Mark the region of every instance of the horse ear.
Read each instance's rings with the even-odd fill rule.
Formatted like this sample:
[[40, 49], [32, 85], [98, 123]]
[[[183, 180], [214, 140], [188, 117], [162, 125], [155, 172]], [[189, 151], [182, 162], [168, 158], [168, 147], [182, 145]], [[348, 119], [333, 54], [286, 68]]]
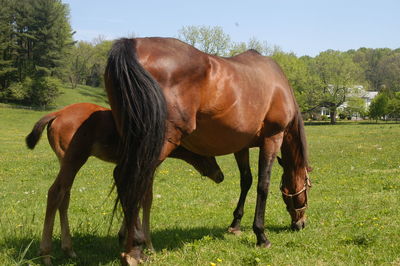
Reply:
[[282, 159], [278, 156], [277, 157], [278, 162], [283, 168], [283, 163]]
[[306, 168], [307, 172], [310, 172], [308, 173], [312, 172], [313, 168], [312, 170], [312, 167], [308, 166]]

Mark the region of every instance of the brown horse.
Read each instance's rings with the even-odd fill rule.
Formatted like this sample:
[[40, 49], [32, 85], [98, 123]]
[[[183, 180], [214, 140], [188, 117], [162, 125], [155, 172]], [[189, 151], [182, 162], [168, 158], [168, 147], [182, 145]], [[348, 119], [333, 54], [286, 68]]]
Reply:
[[303, 123], [293, 92], [281, 68], [271, 59], [251, 50], [230, 58], [224, 58], [206, 54], [178, 40], [170, 38], [138, 38], [134, 39], [122, 39], [115, 42], [110, 52], [105, 73], [106, 89], [118, 131], [124, 148], [114, 173], [115, 184], [128, 226], [128, 237], [122, 259], [123, 263], [134, 264], [141, 258], [141, 245], [144, 241], [139, 232], [137, 221], [141, 201], [151, 187], [156, 167], [175, 149], [180, 145], [197, 154], [212, 156], [235, 153], [244, 166], [241, 170], [241, 196], [229, 231], [238, 231], [246, 194], [251, 182], [250, 168], [248, 166], [248, 149], [252, 147], [260, 147], [256, 208], [253, 229], [257, 239], [257, 246], [269, 247], [270, 243], [264, 232], [264, 218], [272, 165], [280, 149], [282, 155], [281, 164], [284, 170], [281, 189], [292, 220], [292, 227], [299, 229], [305, 226], [305, 209], [307, 205], [308, 175], [307, 147]]
[[[33, 149], [39, 140], [46, 124], [48, 140], [60, 163], [60, 169], [57, 177], [48, 192], [46, 215], [40, 248], [40, 252], [44, 257], [44, 264], [51, 264], [50, 256], [52, 235], [56, 210], [60, 211], [61, 233], [61, 247], [71, 257], [77, 256], [72, 248], [72, 243], [67, 214], [70, 197], [70, 191], [77, 173], [91, 155], [105, 161], [115, 163], [119, 157], [118, 153], [119, 137], [116, 131], [114, 121], [110, 110], [94, 104], [86, 103], [78, 103], [66, 107], [59, 111], [43, 116], [35, 125], [31, 133], [27, 136], [26, 141], [28, 148]], [[202, 175], [207, 176], [219, 184], [223, 179], [223, 175], [214, 157], [199, 156], [188, 151], [180, 146], [170, 157], [182, 159], [195, 167]], [[143, 231], [147, 248], [152, 248], [149, 232], [149, 217], [152, 196], [150, 192], [147, 199], [143, 205]], [[119, 233], [120, 241], [125, 237], [125, 224], [123, 223]]]

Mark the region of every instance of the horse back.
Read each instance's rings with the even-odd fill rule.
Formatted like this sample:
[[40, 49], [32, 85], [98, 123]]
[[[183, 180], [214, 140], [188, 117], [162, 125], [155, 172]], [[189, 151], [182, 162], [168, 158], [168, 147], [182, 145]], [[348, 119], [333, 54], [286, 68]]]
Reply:
[[273, 135], [284, 129], [294, 116], [296, 106], [292, 91], [286, 78], [279, 66], [272, 59], [262, 56], [252, 50], [231, 58], [224, 58], [206, 54], [184, 43], [174, 39], [156, 38], [134, 39], [138, 58], [143, 67], [155, 78], [162, 88], [168, 104], [168, 120], [173, 128], [178, 128], [183, 134], [182, 145], [186, 148], [201, 155], [217, 155], [235, 152], [242, 148], [256, 145], [259, 138], [267, 134]]
[[118, 137], [116, 133], [114, 122], [110, 110], [106, 108], [93, 104], [87, 103], [78, 103], [66, 107], [57, 112], [55, 118], [48, 127], [48, 139], [52, 148], [61, 162], [64, 160], [72, 160], [88, 157], [92, 155], [107, 161], [115, 161], [115, 151], [111, 154], [111, 150], [116, 150], [116, 146], [115, 142], [118, 142]]

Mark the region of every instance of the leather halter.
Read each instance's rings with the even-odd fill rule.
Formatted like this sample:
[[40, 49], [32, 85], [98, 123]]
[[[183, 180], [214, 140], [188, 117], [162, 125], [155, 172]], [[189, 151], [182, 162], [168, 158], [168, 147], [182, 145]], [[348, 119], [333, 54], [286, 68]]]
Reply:
[[[287, 193], [283, 190], [283, 186], [282, 181], [280, 188], [282, 195], [288, 197], [292, 202], [292, 206], [294, 207], [293, 198], [294, 197], [299, 195], [304, 192], [306, 193], [306, 198], [304, 206], [299, 208], [291, 208], [290, 210], [294, 210], [297, 213], [304, 210], [308, 207], [307, 203], [308, 199], [308, 189], [312, 187], [311, 181], [308, 173], [307, 169], [305, 169], [306, 175], [304, 186], [301, 190], [292, 194], [291, 193]], [[290, 209], [288, 208], [287, 208], [288, 210]]]

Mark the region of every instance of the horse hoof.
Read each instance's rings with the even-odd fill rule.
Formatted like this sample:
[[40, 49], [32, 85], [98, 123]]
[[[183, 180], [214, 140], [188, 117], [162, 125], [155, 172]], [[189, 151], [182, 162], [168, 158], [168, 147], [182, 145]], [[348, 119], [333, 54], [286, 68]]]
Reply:
[[47, 255], [43, 256], [42, 260], [43, 264], [47, 266], [51, 266], [53, 265], [51, 260], [51, 256], [50, 255]]
[[77, 254], [73, 251], [75, 250], [70, 249], [68, 250], [66, 250], [65, 253], [68, 257], [73, 258], [77, 258]]
[[124, 266], [137, 266], [140, 262], [140, 260], [138, 260], [128, 254], [123, 252], [122, 254], [121, 252], [121, 264]]
[[271, 245], [270, 241], [267, 240], [266, 242], [258, 243], [257, 244], [258, 247], [263, 248], [270, 248], [271, 246]]
[[154, 254], [155, 252], [155, 250], [152, 244], [147, 244], [146, 247], [147, 252], [151, 253], [149, 254]]
[[74, 259], [78, 257], [75, 252], [72, 248], [67, 248], [63, 249], [65, 255], [69, 257]]
[[147, 260], [147, 256], [143, 254], [142, 250], [139, 248], [134, 248], [128, 253], [124, 253], [126, 252], [121, 253], [121, 261], [122, 265], [134, 266], [145, 262]]
[[242, 233], [243, 232], [239, 229], [230, 227], [228, 228], [228, 232], [237, 236], [241, 235]]

